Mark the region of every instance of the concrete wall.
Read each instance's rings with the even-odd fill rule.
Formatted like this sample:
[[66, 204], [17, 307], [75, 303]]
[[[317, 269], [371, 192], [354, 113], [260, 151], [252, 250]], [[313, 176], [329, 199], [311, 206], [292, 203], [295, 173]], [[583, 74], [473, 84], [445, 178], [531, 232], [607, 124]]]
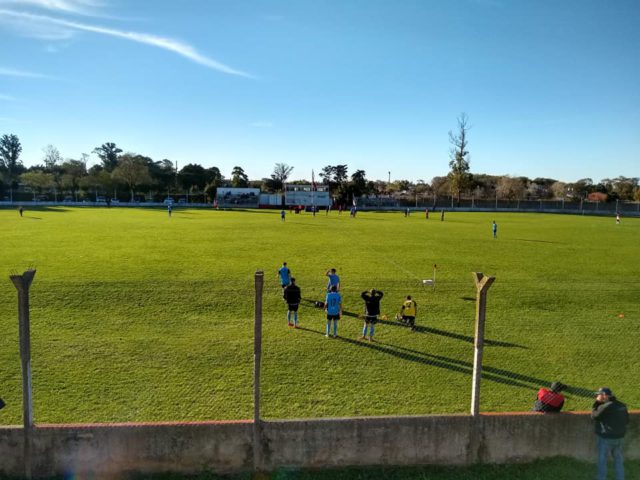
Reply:
[[[554, 415], [520, 413], [516, 414], [485, 414], [476, 418], [466, 415], [293, 420], [261, 422], [262, 442], [258, 451], [259, 467], [268, 471], [283, 467], [313, 468], [367, 465], [410, 465], [433, 464], [462, 465], [476, 463], [514, 463], [561, 455], [591, 462], [595, 460], [595, 439], [589, 413], [566, 413]], [[33, 431], [33, 475], [49, 476], [67, 473], [114, 476], [129, 472], [164, 472], [191, 473], [203, 471], [224, 472], [245, 471], [253, 468], [253, 423], [249, 421], [231, 422], [80, 425], [40, 425]], [[0, 427], [0, 475], [23, 475], [23, 433], [21, 427]], [[632, 413], [625, 446], [626, 458], [640, 460], [640, 411]]]

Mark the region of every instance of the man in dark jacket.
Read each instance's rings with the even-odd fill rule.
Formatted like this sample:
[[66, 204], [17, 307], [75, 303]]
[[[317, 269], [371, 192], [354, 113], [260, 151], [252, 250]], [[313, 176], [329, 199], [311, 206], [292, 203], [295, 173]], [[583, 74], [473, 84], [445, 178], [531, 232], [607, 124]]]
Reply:
[[[298, 328], [298, 309], [301, 298], [301, 291], [299, 287], [295, 284], [295, 278], [291, 277], [289, 285], [285, 286], [283, 293], [283, 297], [287, 303], [288, 307], [287, 318], [289, 328], [290, 327]], [[293, 323], [290, 321], [293, 313]]]
[[542, 387], [538, 392], [533, 410], [535, 411], [547, 413], [548, 412], [558, 412], [562, 409], [564, 402], [564, 397], [560, 392], [566, 388], [567, 386], [557, 381], [551, 384], [551, 388], [549, 389]]
[[629, 417], [626, 405], [621, 402], [619, 402], [608, 387], [602, 387], [596, 393], [596, 400], [593, 405], [592, 410], [591, 417], [595, 422], [595, 432], [597, 436], [598, 444], [598, 480], [605, 480], [607, 475], [607, 461], [610, 452], [614, 460], [616, 480], [624, 480], [623, 447], [623, 442]]
[[365, 322], [361, 338], [366, 340], [368, 326], [369, 328], [369, 341], [373, 341], [375, 326], [376, 321], [377, 323], [377, 318], [380, 313], [380, 301], [383, 296], [383, 292], [372, 289], [369, 292], [365, 291], [361, 293], [361, 297], [365, 302], [365, 314], [364, 318]]

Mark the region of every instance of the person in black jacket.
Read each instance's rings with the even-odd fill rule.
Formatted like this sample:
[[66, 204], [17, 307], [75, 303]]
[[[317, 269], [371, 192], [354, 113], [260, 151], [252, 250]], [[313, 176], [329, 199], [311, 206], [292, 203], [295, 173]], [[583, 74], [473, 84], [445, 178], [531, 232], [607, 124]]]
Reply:
[[593, 405], [592, 410], [591, 417], [595, 422], [595, 432], [597, 436], [598, 444], [598, 480], [605, 480], [607, 476], [607, 463], [609, 452], [613, 456], [616, 480], [624, 480], [623, 447], [623, 439], [626, 433], [626, 428], [629, 418], [627, 407], [614, 396], [610, 388], [606, 387], [602, 387], [596, 393], [596, 400]]
[[536, 411], [545, 413], [552, 412], [558, 412], [562, 409], [565, 400], [563, 395], [559, 392], [567, 388], [563, 383], [556, 381], [551, 384], [551, 388], [549, 389], [542, 387], [538, 392], [533, 410]]
[[365, 312], [364, 319], [365, 321], [362, 334], [361, 339], [367, 339], [367, 328], [369, 327], [369, 341], [373, 341], [375, 326], [376, 321], [377, 323], [377, 318], [380, 313], [380, 301], [384, 294], [380, 291], [372, 289], [369, 292], [365, 291], [361, 293], [361, 297], [365, 302]]
[[[290, 280], [290, 284], [285, 287], [283, 291], [283, 297], [287, 303], [288, 307], [287, 318], [288, 326], [291, 327], [298, 328], [298, 308], [300, 303], [301, 297], [301, 291], [299, 287], [295, 284], [295, 278], [291, 277]], [[293, 313], [293, 324], [291, 321], [291, 317]]]

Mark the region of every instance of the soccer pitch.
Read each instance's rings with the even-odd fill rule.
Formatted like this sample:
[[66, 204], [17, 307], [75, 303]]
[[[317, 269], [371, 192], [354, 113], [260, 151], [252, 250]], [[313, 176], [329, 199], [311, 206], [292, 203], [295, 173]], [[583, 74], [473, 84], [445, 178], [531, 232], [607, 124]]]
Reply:
[[[7, 275], [34, 265], [38, 270], [31, 290], [32, 361], [35, 422], [181, 421], [239, 419], [252, 417], [254, 271], [265, 271], [262, 382], [262, 411], [265, 418], [468, 413], [470, 404], [475, 302], [474, 270], [497, 278], [488, 295], [481, 411], [522, 411], [531, 409], [537, 388], [557, 379], [569, 385], [566, 410], [589, 410], [592, 400], [588, 392], [606, 384], [631, 408], [640, 408], [638, 339], [640, 315], [640, 219], [623, 218], [621, 226], [613, 218], [533, 214], [447, 212], [444, 222], [436, 215], [363, 212], [351, 219], [348, 212], [290, 215], [282, 223], [278, 211], [174, 210], [172, 218], [162, 209], [52, 208], [25, 212], [24, 219], [14, 210], [0, 210], [0, 268], [6, 275], [0, 291], [0, 395], [8, 404], [0, 414], [0, 424], [21, 423], [21, 385], [16, 292]], [[334, 266], [341, 278], [345, 314], [339, 324], [339, 339], [324, 338], [325, 316], [311, 302], [324, 299], [325, 271]], [[288, 329], [276, 271], [285, 260], [302, 290], [299, 330]], [[372, 288], [383, 290], [382, 311], [390, 319], [376, 325], [376, 343], [358, 340], [362, 328], [360, 292]], [[408, 293], [419, 303], [416, 333], [393, 320]], [[438, 265], [435, 290], [421, 282], [433, 277], [433, 263]], [[498, 223], [498, 239], [492, 239], [491, 221]]]

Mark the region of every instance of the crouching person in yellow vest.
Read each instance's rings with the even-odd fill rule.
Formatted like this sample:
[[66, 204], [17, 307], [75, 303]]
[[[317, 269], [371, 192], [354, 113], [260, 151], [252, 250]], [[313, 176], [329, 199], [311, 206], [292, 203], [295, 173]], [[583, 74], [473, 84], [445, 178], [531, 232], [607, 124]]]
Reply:
[[411, 327], [411, 331], [415, 331], [415, 319], [417, 315], [417, 303], [408, 295], [403, 303], [401, 307], [401, 311], [400, 315], [401, 317], [401, 321]]

